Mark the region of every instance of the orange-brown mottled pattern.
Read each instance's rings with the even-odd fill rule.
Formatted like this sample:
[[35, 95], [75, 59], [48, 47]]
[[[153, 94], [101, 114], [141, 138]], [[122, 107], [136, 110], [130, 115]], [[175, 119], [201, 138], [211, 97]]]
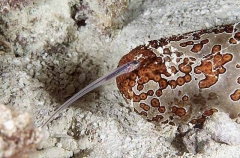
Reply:
[[140, 64], [139, 68], [130, 73], [122, 75], [117, 78], [117, 85], [120, 91], [127, 102], [133, 102], [134, 111], [146, 118], [148, 121], [152, 121], [158, 124], [168, 123], [171, 125], [190, 123], [198, 125], [203, 123], [207, 117], [211, 116], [214, 112], [223, 111], [229, 113], [231, 117], [236, 117], [240, 112], [240, 43], [240, 24], [222, 26], [206, 30], [201, 30], [167, 38], [162, 38], [159, 40], [154, 40], [145, 45], [140, 45], [121, 58], [118, 66], [122, 65], [133, 60], [139, 60]]

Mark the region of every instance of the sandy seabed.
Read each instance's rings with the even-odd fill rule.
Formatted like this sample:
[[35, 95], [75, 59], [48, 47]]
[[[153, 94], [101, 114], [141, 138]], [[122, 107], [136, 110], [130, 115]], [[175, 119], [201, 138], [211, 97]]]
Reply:
[[[201, 1], [197, 0], [150, 0], [146, 1], [140, 0], [131, 1], [89, 0], [82, 1], [72, 0], [42, 0], [31, 2], [18, 0], [19, 5], [13, 6], [7, 5], [1, 8], [0, 17], [0, 55], [1, 77], [0, 102], [17, 110], [25, 111], [31, 114], [34, 119], [35, 126], [41, 126], [46, 119], [52, 114], [54, 110], [75, 93], [93, 81], [117, 67], [118, 62], [122, 56], [138, 45], [146, 43], [147, 41], [184, 33], [196, 30], [206, 29], [219, 25], [235, 23], [240, 21], [240, 1], [222, 0]], [[240, 146], [233, 143], [231, 145], [205, 138], [200, 147], [196, 145], [199, 149], [192, 149], [180, 139], [179, 132], [175, 126], [165, 126], [157, 127], [142, 118], [133, 111], [131, 105], [126, 104], [118, 90], [114, 80], [109, 83], [87, 94], [57, 116], [43, 131], [47, 135], [40, 145], [38, 149], [31, 157], [59, 157], [101, 157], [105, 158], [134, 157], [233, 157], [240, 157]], [[195, 131], [194, 137], [208, 137], [203, 132]], [[189, 142], [193, 141], [189, 137]]]

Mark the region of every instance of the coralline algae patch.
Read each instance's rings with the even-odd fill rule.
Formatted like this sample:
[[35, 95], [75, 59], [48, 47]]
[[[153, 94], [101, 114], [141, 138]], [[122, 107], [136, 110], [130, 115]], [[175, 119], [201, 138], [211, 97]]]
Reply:
[[120, 76], [116, 79], [118, 88], [127, 102], [132, 102], [135, 111], [144, 117], [149, 121], [153, 121], [157, 124], [167, 123], [174, 125], [189, 123], [197, 125], [203, 123], [207, 117], [218, 111], [228, 112], [232, 118], [236, 117], [240, 111], [240, 30], [240, 24], [239, 24], [221, 26], [206, 30], [201, 30], [167, 38], [162, 38], [158, 40], [149, 41], [147, 45], [140, 45], [121, 58], [118, 66], [122, 65], [133, 60], [139, 60], [140, 64], [139, 68], [130, 73], [125, 74]]

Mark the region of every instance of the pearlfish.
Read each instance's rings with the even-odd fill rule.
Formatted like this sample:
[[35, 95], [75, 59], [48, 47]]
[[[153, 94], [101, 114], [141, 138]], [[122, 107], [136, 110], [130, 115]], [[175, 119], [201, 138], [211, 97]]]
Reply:
[[138, 67], [139, 66], [139, 62], [136, 60], [132, 60], [134, 61], [131, 61], [122, 65], [106, 75], [103, 76], [93, 82], [81, 90], [73, 96], [58, 108], [47, 120], [42, 126], [43, 127], [53, 120], [54, 116], [56, 115], [63, 110], [69, 106], [74, 102], [87, 93], [100, 86], [108, 82], [113, 78], [114, 78], [125, 73], [128, 73], [132, 71]]
[[116, 78], [117, 85], [125, 100], [132, 103], [135, 111], [151, 122], [153, 122], [157, 125], [166, 124], [175, 125], [192, 123], [194, 125], [202, 125], [206, 119], [214, 113], [219, 111], [228, 112], [231, 118], [235, 118], [240, 112], [240, 22], [232, 25], [219, 26], [209, 29], [196, 31], [166, 38], [162, 38], [158, 40], [149, 41], [147, 44], [138, 46], [127, 54], [123, 56], [119, 62], [118, 67], [132, 60], [137, 60], [141, 63], [137, 69], [129, 73], [124, 74]]

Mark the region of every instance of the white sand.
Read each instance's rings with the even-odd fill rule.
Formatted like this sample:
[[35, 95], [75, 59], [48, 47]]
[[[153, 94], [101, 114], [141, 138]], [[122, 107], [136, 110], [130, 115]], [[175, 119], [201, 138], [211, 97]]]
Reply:
[[[35, 4], [31, 5], [25, 9], [12, 11], [7, 14], [2, 15], [1, 27], [5, 35], [0, 37], [5, 43], [5, 51], [0, 52], [1, 76], [0, 102], [18, 109], [30, 112], [35, 119], [35, 125], [40, 126], [51, 114], [57, 108], [70, 96], [102, 75], [117, 67], [117, 64], [121, 57], [133, 48], [150, 40], [157, 39], [196, 30], [204, 29], [223, 24], [235, 23], [240, 21], [240, 1], [222, 0], [201, 1], [197, 0], [149, 0], [145, 1], [137, 0], [130, 3], [127, 10], [120, 4], [111, 6], [110, 0], [100, 1], [88, 0], [91, 13], [87, 12], [87, 25], [78, 29], [70, 14], [70, 6], [79, 2], [72, 0], [42, 0]], [[138, 116], [122, 98], [114, 81], [87, 94], [62, 113], [45, 130], [50, 136], [44, 140], [41, 146], [42, 150], [35, 153], [34, 157], [82, 157], [102, 157], [106, 158], [131, 157], [177, 157], [182, 154], [186, 157], [240, 157], [240, 147], [223, 144], [213, 141], [208, 143], [216, 146], [196, 155], [189, 153], [175, 137], [177, 132], [177, 127], [169, 126], [157, 127]], [[121, 30], [114, 27], [123, 25], [123, 21], [127, 22]], [[105, 27], [111, 27], [113, 31], [105, 31]], [[117, 22], [113, 21], [117, 17]], [[12, 49], [7, 49], [8, 45]]]

